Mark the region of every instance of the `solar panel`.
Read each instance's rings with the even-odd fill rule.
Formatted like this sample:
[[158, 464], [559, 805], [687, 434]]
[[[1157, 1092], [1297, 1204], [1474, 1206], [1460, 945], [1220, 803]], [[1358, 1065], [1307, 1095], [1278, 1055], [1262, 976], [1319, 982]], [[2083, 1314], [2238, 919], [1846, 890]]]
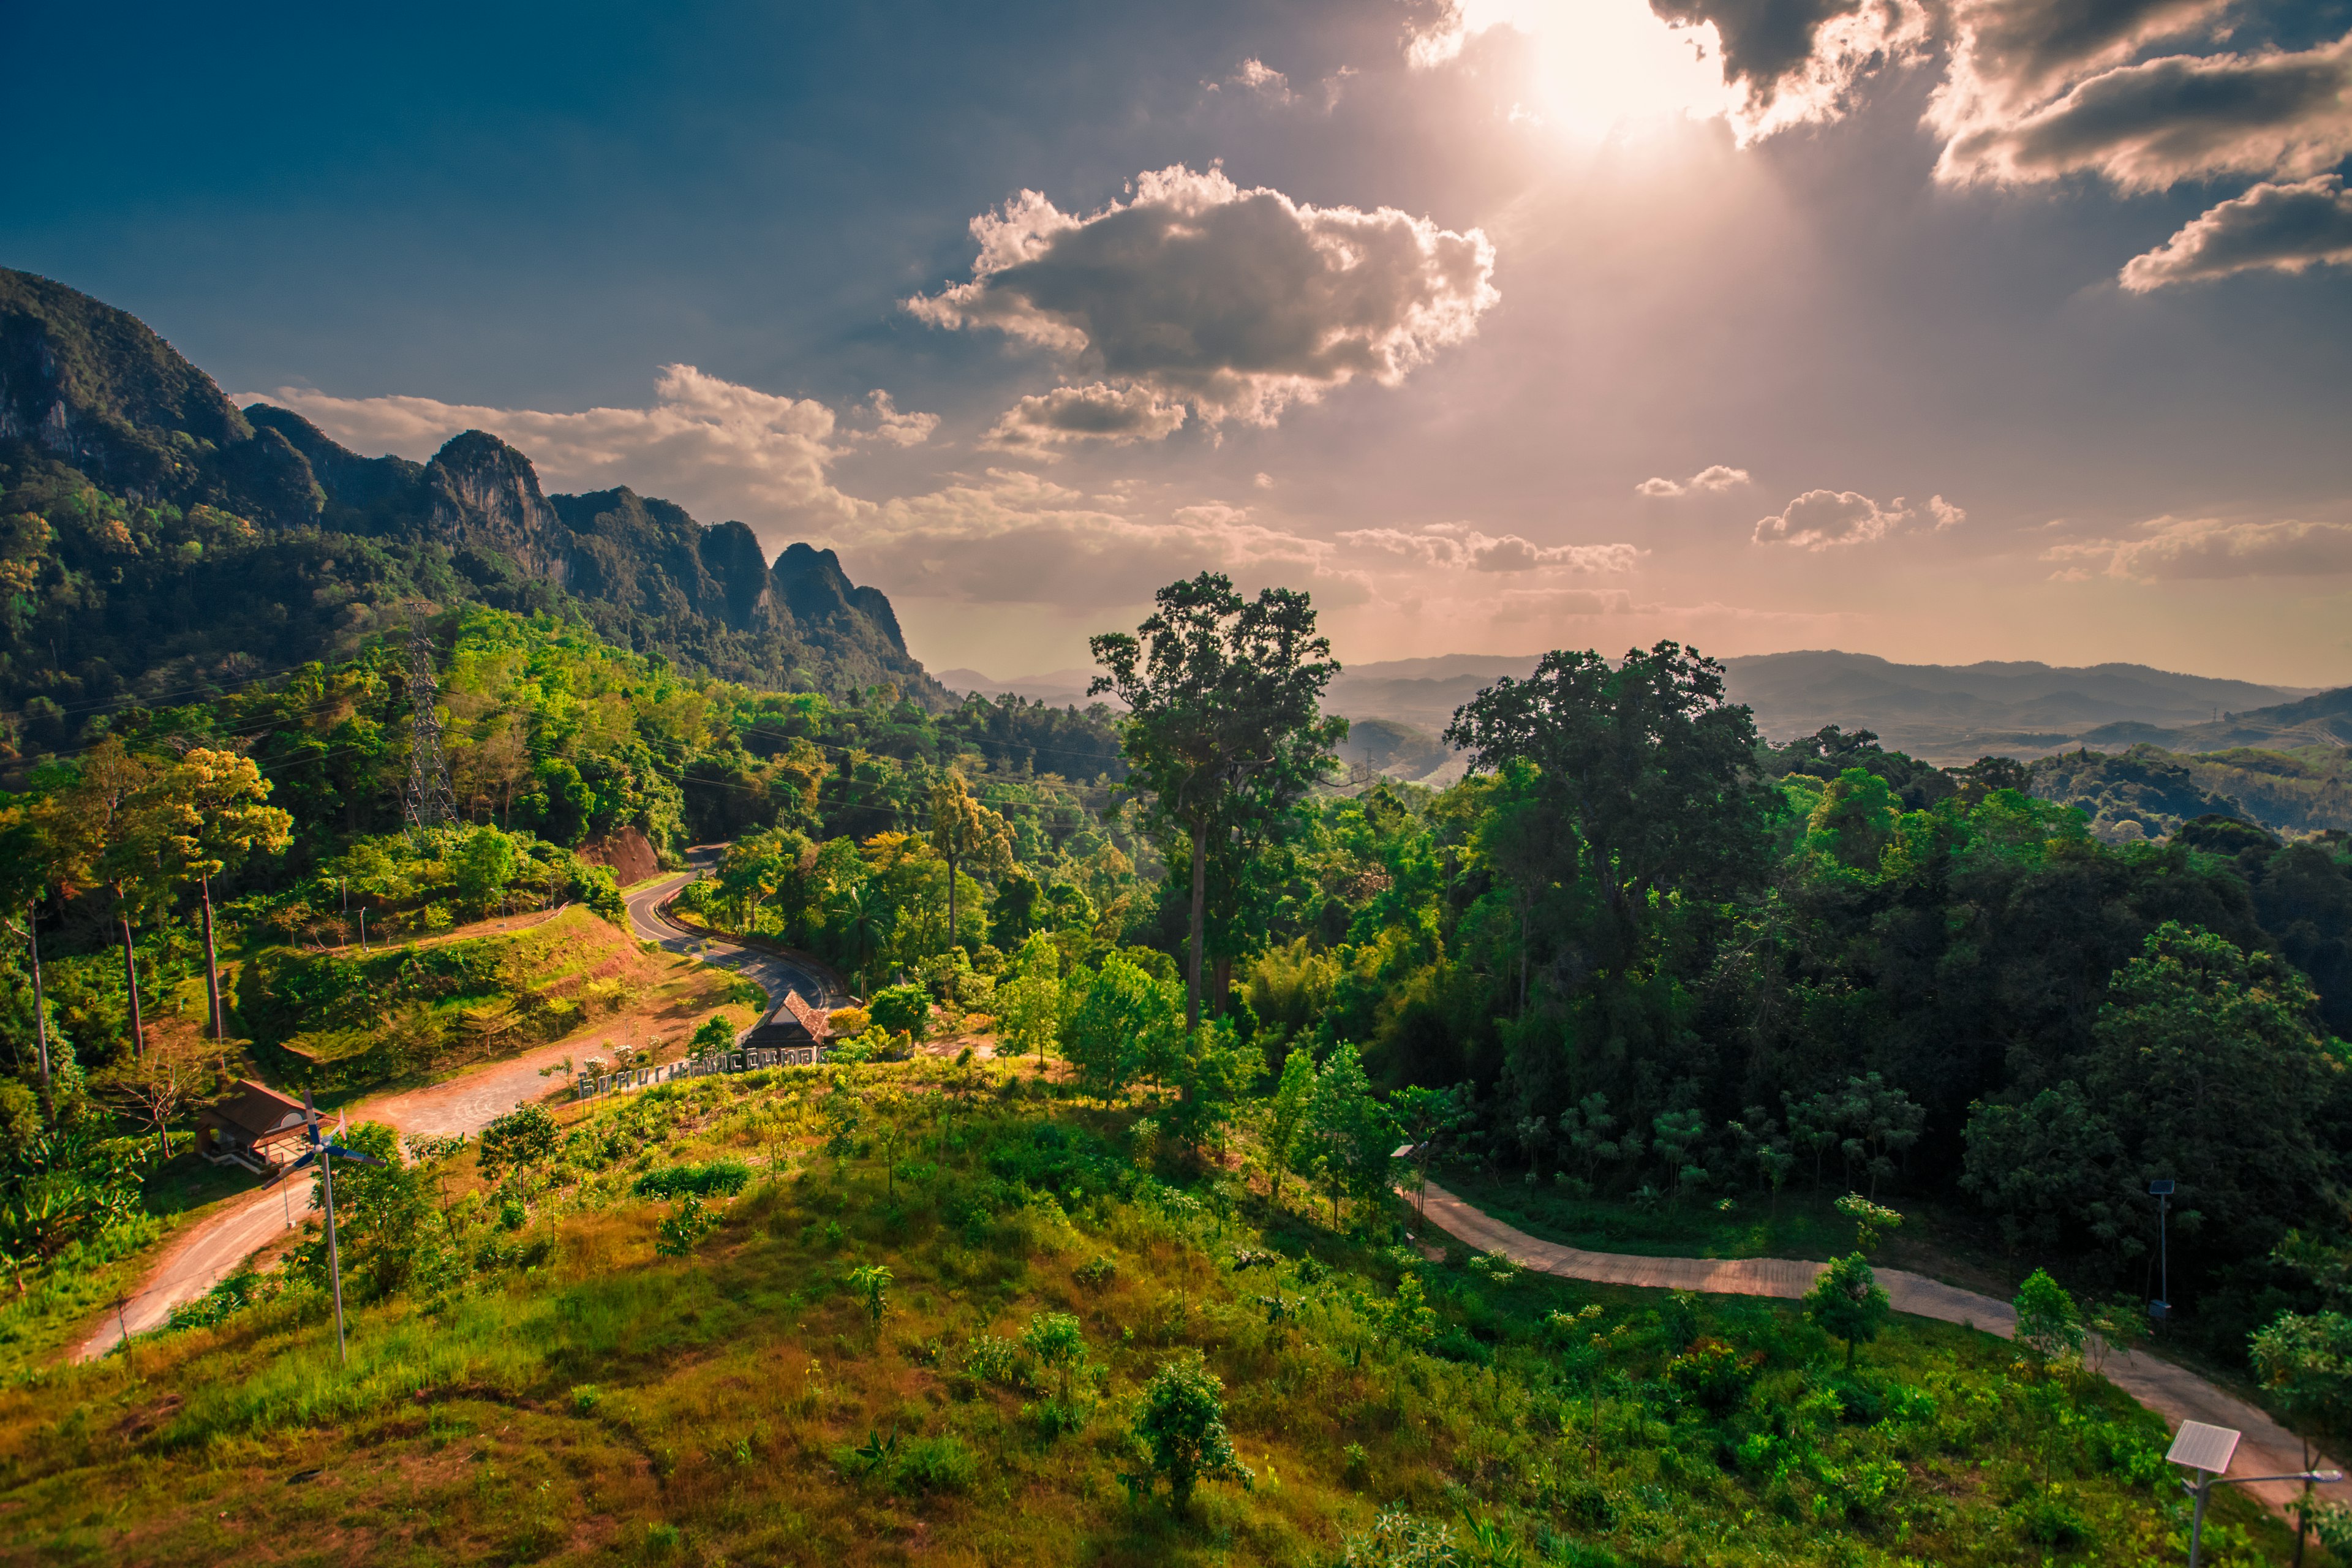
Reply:
[[2166, 1458], [2171, 1462], [2217, 1475], [2226, 1471], [2241, 1437], [2240, 1431], [2189, 1420], [2181, 1426]]

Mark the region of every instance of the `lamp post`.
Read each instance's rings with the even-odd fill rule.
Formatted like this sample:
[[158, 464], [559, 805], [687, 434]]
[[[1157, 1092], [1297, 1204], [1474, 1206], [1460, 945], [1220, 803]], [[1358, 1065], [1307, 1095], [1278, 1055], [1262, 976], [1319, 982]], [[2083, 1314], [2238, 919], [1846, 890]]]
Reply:
[[2150, 1303], [2149, 1316], [2159, 1322], [2168, 1319], [2169, 1308], [2168, 1294], [2168, 1217], [2169, 1198], [2177, 1189], [2173, 1178], [2152, 1179], [2147, 1189], [2159, 1201], [2159, 1289], [2158, 1297]]
[[2285, 1480], [2315, 1484], [2335, 1484], [2344, 1479], [2341, 1470], [2308, 1470], [2282, 1475], [2234, 1477], [2224, 1474], [2242, 1435], [2239, 1431], [2194, 1421], [2185, 1421], [2168, 1453], [2168, 1460], [2197, 1472], [2196, 1482], [2181, 1481], [2184, 1492], [2194, 1500], [2188, 1558], [2189, 1568], [2199, 1568], [2201, 1548], [2201, 1529], [2212, 1487], [2216, 1485], [2244, 1484]]

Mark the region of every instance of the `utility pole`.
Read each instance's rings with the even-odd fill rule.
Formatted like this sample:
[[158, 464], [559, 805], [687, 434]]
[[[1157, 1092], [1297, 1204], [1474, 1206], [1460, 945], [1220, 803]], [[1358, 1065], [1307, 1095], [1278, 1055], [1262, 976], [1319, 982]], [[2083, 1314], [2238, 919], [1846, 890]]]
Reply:
[[437, 679], [435, 674], [432, 646], [421, 625], [411, 624], [409, 691], [413, 705], [411, 768], [404, 801], [405, 813], [412, 834], [446, 826], [457, 818], [454, 795], [441, 745], [441, 727], [437, 713]]
[[2151, 1180], [2148, 1188], [2150, 1194], [2158, 1197], [2159, 1205], [2159, 1289], [2158, 1298], [2150, 1303], [2150, 1316], [2158, 1321], [2168, 1319], [2168, 1202], [2176, 1188], [2175, 1180], [2168, 1178]]

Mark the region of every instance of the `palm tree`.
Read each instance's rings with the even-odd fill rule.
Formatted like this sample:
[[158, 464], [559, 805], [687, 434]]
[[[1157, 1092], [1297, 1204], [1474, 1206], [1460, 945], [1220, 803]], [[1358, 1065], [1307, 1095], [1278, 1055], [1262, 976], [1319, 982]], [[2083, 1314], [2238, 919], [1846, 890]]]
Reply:
[[832, 914], [843, 952], [856, 976], [861, 994], [866, 989], [866, 969], [883, 944], [887, 934], [883, 911], [865, 899], [863, 888], [853, 886], [842, 889], [836, 895]]

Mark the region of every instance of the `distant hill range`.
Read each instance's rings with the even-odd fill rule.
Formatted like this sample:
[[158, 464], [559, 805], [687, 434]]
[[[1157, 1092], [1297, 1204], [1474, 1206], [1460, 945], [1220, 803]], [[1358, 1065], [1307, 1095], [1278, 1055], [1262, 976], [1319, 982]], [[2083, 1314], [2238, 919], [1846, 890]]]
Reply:
[[[2326, 705], [2351, 696], [2194, 676], [2123, 663], [2071, 668], [2032, 662], [1989, 662], [1967, 666], [1904, 665], [1870, 656], [1822, 650], [1745, 657], [1725, 660], [1729, 695], [1753, 709], [1760, 731], [1778, 742], [1813, 732], [1825, 725], [1875, 731], [1886, 747], [1948, 766], [1990, 753], [2029, 758], [2084, 746], [2116, 748], [2143, 741], [2181, 750], [2345, 742], [2343, 710]], [[1350, 666], [1331, 685], [1328, 706], [1350, 717], [1382, 718], [1440, 732], [1459, 707], [1500, 676], [1524, 677], [1533, 670], [1537, 657], [1452, 656]]]
[[619, 489], [583, 495], [544, 495], [528, 456], [484, 431], [462, 432], [426, 462], [349, 452], [298, 415], [259, 403], [240, 411], [208, 377], [135, 317], [47, 279], [0, 268], [0, 751], [62, 749], [90, 713], [128, 701], [190, 700], [253, 676], [337, 653], [425, 607], [473, 601], [514, 610], [574, 614], [612, 642], [752, 685], [845, 695], [887, 681], [935, 709], [951, 700], [908, 653], [893, 609], [879, 590], [852, 584], [834, 552], [793, 543], [769, 563], [751, 529], [738, 521], [705, 526], [675, 504]]

